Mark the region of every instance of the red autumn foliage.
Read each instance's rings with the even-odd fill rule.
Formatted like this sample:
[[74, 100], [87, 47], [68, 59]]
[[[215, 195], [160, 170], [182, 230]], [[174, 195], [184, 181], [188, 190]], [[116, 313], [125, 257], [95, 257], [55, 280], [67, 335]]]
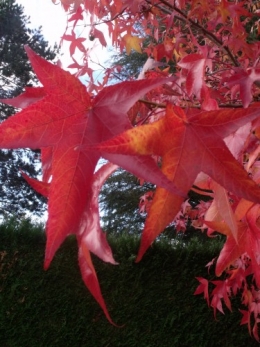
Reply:
[[[226, 241], [216, 261], [216, 276], [225, 275], [225, 279], [211, 281], [198, 277], [200, 284], [194, 294], [203, 294], [209, 305], [223, 313], [223, 303], [231, 310], [231, 296], [240, 292], [244, 308], [241, 324], [247, 324], [249, 331], [258, 340], [260, 272], [260, 164], [259, 124], [260, 120], [259, 84], [260, 80], [259, 43], [260, 30], [259, 3], [252, 0], [174, 0], [136, 0], [132, 1], [106, 0], [99, 1], [71, 0], [60, 0], [62, 7], [68, 14], [68, 24], [62, 39], [69, 41], [74, 76], [38, 56], [27, 47], [28, 56], [43, 87], [27, 88], [22, 95], [14, 99], [0, 100], [23, 110], [0, 125], [0, 148], [41, 148], [42, 156], [43, 182], [38, 182], [23, 174], [26, 180], [39, 192], [48, 197], [48, 220], [46, 228], [47, 240], [45, 259], [45, 269], [49, 265], [56, 251], [67, 236], [72, 233], [77, 237], [79, 249], [79, 262], [84, 282], [100, 305], [108, 319], [112, 322], [103, 299], [95, 271], [91, 261], [90, 252], [115, 265], [110, 248], [99, 224], [98, 195], [100, 188], [107, 177], [119, 165], [140, 178], [156, 184], [155, 194], [144, 195], [140, 207], [147, 216], [137, 260], [139, 262], [149, 246], [168, 224], [174, 222], [177, 230], [183, 231], [187, 217], [198, 229], [206, 229], [209, 236], [217, 232], [225, 236]], [[111, 45], [121, 50], [147, 52], [148, 60], [138, 80], [106, 86], [109, 75], [113, 74], [112, 68], [105, 72], [103, 82], [94, 83], [93, 71], [90, 65], [91, 53], [97, 43], [104, 47], [108, 45], [103, 29], [98, 28], [101, 24], [108, 30]], [[211, 198], [209, 202], [202, 201], [194, 208], [186, 200], [189, 189]], [[97, 162], [101, 156], [111, 162], [95, 172]], [[90, 82], [87, 89], [77, 78], [86, 74]], [[144, 37], [151, 37], [148, 46], [144, 47]], [[85, 28], [78, 35], [77, 26]], [[209, 294], [209, 283], [215, 287]], [[172, 71], [166, 62], [175, 66]], [[136, 28], [137, 21], [141, 30]]]

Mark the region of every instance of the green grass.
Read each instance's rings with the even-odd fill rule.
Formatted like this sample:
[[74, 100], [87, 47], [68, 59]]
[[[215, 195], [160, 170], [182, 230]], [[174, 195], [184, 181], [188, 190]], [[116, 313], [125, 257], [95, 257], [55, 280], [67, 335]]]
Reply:
[[0, 227], [0, 347], [7, 347], [132, 347], [219, 347], [228, 347], [259, 346], [248, 334], [246, 326], [239, 326], [241, 315], [237, 309], [237, 301], [232, 301], [236, 307], [232, 313], [228, 312], [224, 315], [218, 314], [215, 322], [212, 310], [208, 308], [203, 297], [193, 295], [198, 283], [194, 276], [208, 276], [205, 264], [218, 254], [221, 243], [208, 241], [203, 245], [201, 241], [194, 239], [185, 247], [180, 243], [174, 247], [166, 240], [157, 241], [148, 251], [141, 262], [136, 264], [134, 260], [139, 244], [139, 238], [125, 234], [120, 236], [110, 235], [109, 240], [116, 259], [121, 265], [115, 266], [104, 263], [93, 257], [103, 294], [112, 318], [120, 327], [116, 327], [108, 323], [99, 307], [83, 284], [77, 263], [77, 248], [75, 238], [71, 236], [64, 243], [56, 255], [48, 271], [43, 271], [43, 265], [45, 238], [41, 225], [32, 225], [28, 220], [19, 222], [12, 220]]

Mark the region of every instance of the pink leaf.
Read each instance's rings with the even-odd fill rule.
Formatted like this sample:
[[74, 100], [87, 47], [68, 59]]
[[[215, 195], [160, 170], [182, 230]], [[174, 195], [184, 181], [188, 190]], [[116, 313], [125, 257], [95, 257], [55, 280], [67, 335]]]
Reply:
[[207, 61], [208, 60], [201, 55], [196, 53], [192, 54], [190, 54], [184, 57], [178, 64], [185, 71], [181, 71], [186, 78], [186, 87], [189, 97], [193, 94], [199, 99], [200, 99], [201, 95], [201, 91], [205, 83], [204, 81], [205, 69]]
[[91, 32], [96, 39], [97, 37], [103, 47], [106, 47], [107, 45], [103, 32], [102, 32], [95, 27], [94, 27], [92, 31]]
[[209, 307], [209, 300], [208, 285], [209, 281], [204, 278], [200, 277], [196, 277], [196, 278], [200, 283], [200, 285], [199, 285], [194, 293], [194, 295], [198, 295], [199, 294], [204, 293], [204, 299], [206, 299]]
[[0, 102], [10, 105], [17, 108], [25, 108], [34, 103], [40, 100], [46, 95], [45, 91], [43, 87], [25, 87], [25, 92], [14, 98], [8, 99], [0, 99]]

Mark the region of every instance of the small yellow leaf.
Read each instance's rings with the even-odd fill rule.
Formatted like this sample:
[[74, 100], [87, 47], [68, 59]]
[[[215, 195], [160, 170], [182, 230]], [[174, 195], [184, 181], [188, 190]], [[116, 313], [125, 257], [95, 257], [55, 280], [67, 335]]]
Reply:
[[123, 38], [126, 44], [126, 51], [128, 55], [129, 55], [132, 49], [138, 52], [138, 53], [142, 53], [141, 45], [142, 39], [138, 38], [140, 37], [129, 35], [131, 34], [126, 34]]

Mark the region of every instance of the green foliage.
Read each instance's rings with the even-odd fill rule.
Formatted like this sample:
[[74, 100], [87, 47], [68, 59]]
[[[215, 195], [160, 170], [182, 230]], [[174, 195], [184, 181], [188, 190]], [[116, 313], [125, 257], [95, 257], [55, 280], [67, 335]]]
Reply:
[[143, 227], [145, 218], [138, 211], [139, 198], [147, 191], [152, 189], [153, 185], [146, 183], [143, 185], [139, 185], [137, 178], [122, 169], [119, 169], [106, 181], [102, 188], [99, 201], [100, 201], [100, 206], [102, 211], [101, 216], [103, 227], [106, 232], [113, 233], [120, 233], [123, 231], [130, 233], [140, 233]]
[[24, 49], [24, 45], [27, 44], [38, 53], [49, 60], [53, 60], [57, 52], [57, 48], [52, 49], [48, 46], [48, 42], [44, 40], [40, 28], [32, 30], [28, 28], [29, 20], [24, 14], [22, 6], [15, 4], [15, 0], [4, 0], [0, 2], [0, 85], [4, 87], [1, 91], [1, 97], [6, 97], [20, 94], [24, 86], [30, 83], [38, 81], [32, 71], [31, 67]]
[[137, 78], [140, 72], [142, 67], [145, 63], [148, 57], [146, 53], [141, 54], [135, 51], [132, 51], [129, 55], [125, 52], [121, 53], [112, 57], [112, 65], [120, 67], [120, 69], [118, 73], [117, 74], [114, 70], [112, 77], [112, 79], [124, 80], [135, 79]]
[[234, 312], [225, 316], [218, 314], [215, 322], [212, 310], [208, 308], [202, 296], [193, 296], [198, 283], [194, 276], [208, 276], [205, 264], [219, 253], [220, 243], [210, 240], [203, 247], [199, 241], [193, 240], [186, 247], [182, 242], [174, 246], [165, 239], [155, 243], [139, 264], [134, 263], [134, 257], [138, 249], [139, 237], [126, 234], [117, 237], [110, 235], [109, 241], [114, 251], [115, 257], [120, 263], [118, 267], [104, 263], [95, 258], [94, 261], [105, 297], [112, 317], [121, 327], [117, 328], [109, 324], [98, 306], [93, 300], [80, 279], [80, 274], [77, 264], [76, 240], [72, 237], [68, 238], [56, 256], [50, 269], [45, 273], [42, 268], [44, 248], [44, 236], [41, 225], [35, 225], [27, 220], [16, 221], [13, 219], [0, 226], [0, 345], [6, 347], [59, 347], [63, 346], [98, 347], [112, 346], [117, 347], [175, 347], [218, 347], [259, 346], [248, 334], [246, 326], [239, 327], [236, 322], [241, 318], [234, 301]]
[[18, 219], [14, 217], [11, 217], [4, 222], [0, 224], [0, 231], [1, 245], [8, 245], [11, 240], [12, 247], [19, 247], [24, 244], [27, 249], [30, 245], [34, 245], [40, 243], [44, 244], [45, 240], [44, 225], [41, 223], [37, 223], [33, 222], [28, 218], [24, 218]]

